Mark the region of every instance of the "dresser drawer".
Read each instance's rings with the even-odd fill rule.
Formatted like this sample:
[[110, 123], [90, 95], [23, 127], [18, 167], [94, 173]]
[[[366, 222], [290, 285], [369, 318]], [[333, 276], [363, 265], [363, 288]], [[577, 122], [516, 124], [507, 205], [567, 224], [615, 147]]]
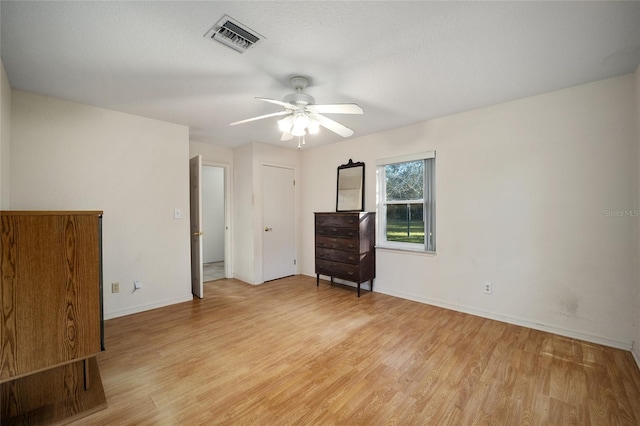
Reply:
[[320, 225], [333, 226], [340, 226], [344, 227], [351, 226], [355, 226], [359, 223], [359, 219], [358, 215], [349, 215], [332, 214], [328, 215], [317, 215], [315, 219], [316, 226]]
[[330, 276], [355, 282], [360, 282], [360, 267], [357, 265], [353, 265], [344, 263], [328, 261], [316, 259], [316, 273]]
[[358, 264], [361, 256], [358, 252], [330, 249], [316, 248], [316, 259], [321, 260], [327, 260], [345, 263], [352, 264]]
[[316, 236], [316, 248], [336, 249], [348, 251], [358, 251], [359, 245], [359, 239], [339, 238]]
[[359, 234], [359, 231], [357, 227], [348, 227], [332, 226], [316, 225], [316, 235], [322, 236], [337, 237], [358, 238]]

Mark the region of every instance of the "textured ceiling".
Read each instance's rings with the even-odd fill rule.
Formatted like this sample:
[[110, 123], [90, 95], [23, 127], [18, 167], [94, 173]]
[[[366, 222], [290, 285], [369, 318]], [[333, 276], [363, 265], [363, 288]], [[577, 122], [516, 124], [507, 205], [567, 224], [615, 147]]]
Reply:
[[[299, 74], [311, 78], [307, 91], [319, 104], [354, 102], [364, 107], [365, 115], [329, 115], [355, 130], [355, 137], [497, 103], [633, 72], [640, 61], [640, 2], [301, 2], [204, 2], [2, 1], [0, 5], [1, 23], [1, 56], [11, 84], [15, 88], [185, 125], [190, 127], [191, 140], [235, 147], [251, 141], [294, 147], [294, 141], [280, 142], [275, 118], [229, 127], [230, 122], [278, 111], [278, 106], [257, 101], [256, 96], [278, 99], [291, 92], [288, 77]], [[243, 55], [203, 36], [225, 13], [265, 36], [265, 40]], [[308, 146], [333, 142], [343, 139], [323, 128], [320, 134], [308, 138]]]

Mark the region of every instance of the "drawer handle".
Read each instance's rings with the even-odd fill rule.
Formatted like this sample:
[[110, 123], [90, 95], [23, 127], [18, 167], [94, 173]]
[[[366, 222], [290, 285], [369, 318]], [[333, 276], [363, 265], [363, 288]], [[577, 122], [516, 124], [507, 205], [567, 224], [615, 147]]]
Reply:
[[354, 259], [354, 257], [350, 256], [349, 255], [348, 260], [353, 261]]
[[353, 274], [353, 272], [349, 271], [348, 274], [350, 276], [354, 275]]

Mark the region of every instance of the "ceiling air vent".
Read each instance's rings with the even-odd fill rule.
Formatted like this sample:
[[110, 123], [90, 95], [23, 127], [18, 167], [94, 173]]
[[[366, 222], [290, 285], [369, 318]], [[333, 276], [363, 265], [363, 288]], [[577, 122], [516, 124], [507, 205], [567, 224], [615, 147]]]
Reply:
[[266, 37], [261, 35], [235, 20], [225, 15], [210, 29], [206, 32], [205, 36], [217, 41], [241, 53], [243, 53]]

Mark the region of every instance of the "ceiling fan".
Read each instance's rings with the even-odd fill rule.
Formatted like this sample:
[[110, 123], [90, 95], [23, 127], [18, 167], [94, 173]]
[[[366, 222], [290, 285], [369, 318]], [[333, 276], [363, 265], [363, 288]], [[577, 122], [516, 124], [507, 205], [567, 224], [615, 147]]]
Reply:
[[305, 77], [295, 76], [290, 78], [290, 83], [296, 92], [286, 95], [282, 101], [259, 97], [255, 99], [281, 106], [285, 110], [230, 123], [230, 125], [236, 125], [267, 118], [279, 116], [287, 116], [277, 122], [282, 134], [281, 141], [291, 140], [294, 136], [303, 137], [307, 134], [316, 134], [321, 126], [344, 137], [348, 137], [354, 134], [353, 130], [323, 115], [324, 113], [335, 114], [363, 114], [362, 108], [355, 103], [316, 105], [314, 97], [302, 92], [309, 82]]

